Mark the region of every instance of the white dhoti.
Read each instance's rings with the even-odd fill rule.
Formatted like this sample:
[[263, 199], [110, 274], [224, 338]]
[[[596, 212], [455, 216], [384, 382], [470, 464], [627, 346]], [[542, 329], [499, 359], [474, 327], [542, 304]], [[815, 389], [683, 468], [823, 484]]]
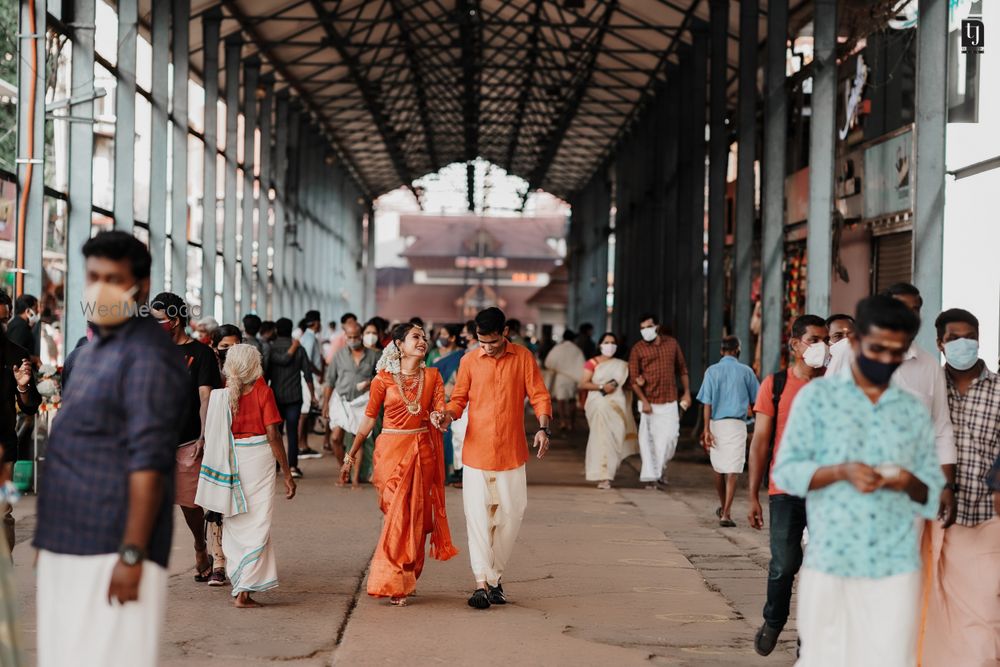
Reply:
[[485, 471], [466, 465], [463, 474], [463, 505], [466, 518], [471, 566], [477, 582], [485, 581], [492, 586], [496, 586], [502, 577], [517, 537], [527, 504], [526, 473], [525, 466], [506, 471]]
[[801, 644], [801, 655], [795, 667], [913, 667], [916, 663], [916, 650], [921, 573], [917, 571], [882, 578], [840, 577], [805, 568], [800, 573], [797, 623]]
[[119, 559], [118, 553], [85, 556], [61, 554], [40, 550], [37, 563], [37, 627], [38, 667], [153, 667], [159, 663], [159, 646], [166, 610], [168, 573], [164, 567], [150, 561], [143, 562], [138, 600], [124, 604], [108, 603], [108, 593], [112, 572]]
[[577, 380], [573, 377], [560, 372], [556, 372], [552, 385], [551, 394], [551, 398], [557, 401], [568, 401], [577, 399]]
[[662, 478], [666, 464], [674, 457], [679, 436], [679, 415], [677, 403], [676, 401], [662, 404], [651, 404], [652, 414], [642, 413], [639, 428], [639, 446], [642, 462], [640, 482], [656, 482]]
[[710, 429], [714, 439], [714, 445], [709, 451], [711, 464], [715, 472], [722, 474], [743, 473], [746, 459], [747, 430], [746, 423], [740, 419], [723, 419], [710, 421]]
[[275, 459], [265, 436], [235, 440], [235, 451], [237, 456], [239, 484], [246, 502], [246, 511], [226, 518], [222, 542], [227, 561], [227, 574], [232, 584], [232, 593], [234, 597], [241, 592], [259, 592], [269, 590], [278, 585], [276, 563], [270, 537], [275, 487]]
[[460, 417], [452, 422], [450, 427], [452, 436], [453, 460], [453, 467], [455, 471], [463, 469], [462, 455], [464, 443], [468, 426], [468, 411], [467, 408]]

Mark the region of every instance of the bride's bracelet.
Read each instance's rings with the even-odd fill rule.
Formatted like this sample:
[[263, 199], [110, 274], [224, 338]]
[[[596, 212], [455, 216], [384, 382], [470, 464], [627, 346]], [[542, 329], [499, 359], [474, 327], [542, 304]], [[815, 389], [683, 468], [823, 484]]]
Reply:
[[344, 459], [343, 460], [343, 464], [353, 466], [355, 462], [355, 458], [349, 453], [345, 453]]

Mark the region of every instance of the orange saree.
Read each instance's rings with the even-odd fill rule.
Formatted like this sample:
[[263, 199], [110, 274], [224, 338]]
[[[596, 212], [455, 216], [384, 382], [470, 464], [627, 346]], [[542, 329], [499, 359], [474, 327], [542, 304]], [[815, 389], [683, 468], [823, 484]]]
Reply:
[[[379, 495], [379, 506], [384, 515], [382, 532], [371, 563], [367, 586], [368, 595], [378, 597], [402, 597], [412, 594], [424, 566], [426, 537], [431, 536], [430, 557], [440, 560], [448, 560], [459, 553], [452, 543], [446, 515], [444, 491], [444, 458], [442, 434], [429, 424], [430, 412], [445, 408], [443, 380], [435, 368], [423, 369], [424, 385], [417, 414], [411, 413], [392, 375], [382, 370], [372, 381], [366, 415], [375, 418], [384, 404], [383, 429], [375, 444], [373, 483]], [[403, 385], [411, 404], [415, 403], [417, 382], [412, 379]]]

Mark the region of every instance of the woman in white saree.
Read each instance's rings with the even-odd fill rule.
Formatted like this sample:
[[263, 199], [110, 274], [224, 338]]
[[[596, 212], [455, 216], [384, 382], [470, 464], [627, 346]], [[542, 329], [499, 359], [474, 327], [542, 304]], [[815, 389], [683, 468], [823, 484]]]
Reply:
[[285, 498], [293, 499], [296, 489], [278, 428], [281, 418], [272, 391], [262, 379], [261, 356], [252, 345], [240, 344], [229, 347], [223, 368], [227, 387], [211, 391], [205, 431], [206, 446], [200, 474], [196, 502], [204, 509], [221, 513], [226, 520], [222, 543], [235, 606], [245, 609], [262, 606], [250, 595], [277, 587], [277, 570], [270, 533], [276, 482], [275, 467], [276, 461], [284, 476]]
[[628, 375], [628, 363], [615, 357], [618, 347], [617, 335], [609, 332], [603, 335], [600, 341], [601, 354], [585, 364], [580, 389], [589, 391], [585, 406], [585, 411], [590, 430], [586, 453], [585, 464], [586, 480], [598, 482], [598, 489], [610, 489], [620, 463], [629, 456], [638, 453], [638, 445], [636, 427], [624, 390]]

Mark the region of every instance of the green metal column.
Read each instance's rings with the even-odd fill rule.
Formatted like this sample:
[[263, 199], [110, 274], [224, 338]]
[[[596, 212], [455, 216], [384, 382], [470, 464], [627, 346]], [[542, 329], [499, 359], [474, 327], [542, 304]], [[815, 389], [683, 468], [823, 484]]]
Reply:
[[812, 109], [810, 128], [810, 173], [807, 233], [808, 278], [807, 287], [807, 312], [825, 317], [829, 311], [832, 262], [831, 236], [835, 161], [835, 134], [837, 91], [836, 47], [837, 35], [837, 0], [815, 0], [814, 37], [814, 62], [816, 67], [813, 78]]
[[286, 214], [288, 197], [287, 187], [289, 120], [289, 95], [286, 88], [277, 94], [276, 113], [276, 133], [274, 163], [274, 180], [276, 195], [274, 202], [274, 229], [273, 288], [272, 311], [269, 315], [271, 320], [287, 315], [289, 308], [289, 297], [286, 279], [286, 240], [285, 229], [288, 219]]
[[948, 1], [944, 0], [920, 0], [917, 36], [917, 89], [915, 135], [916, 172], [913, 235], [913, 268], [914, 282], [921, 292], [924, 303], [922, 310], [925, 321], [916, 341], [926, 350], [936, 350], [936, 333], [930, 323], [942, 309], [942, 282], [944, 234], [945, 173], [947, 110]]
[[685, 351], [692, 390], [700, 386], [704, 372], [706, 355], [705, 308], [706, 299], [705, 252], [705, 210], [706, 152], [705, 131], [707, 112], [706, 98], [708, 78], [708, 59], [709, 37], [707, 30], [698, 28], [694, 31], [691, 100], [693, 152], [692, 157], [692, 170], [693, 188], [691, 192], [691, 207], [689, 219], [681, 222], [691, 227], [692, 239], [687, 253], [689, 259], [690, 290], [683, 297], [690, 301], [689, 344]]
[[187, 148], [189, 118], [188, 113], [189, 45], [190, 0], [172, 0], [172, 33], [173, 91], [172, 107], [173, 129], [171, 196], [171, 222], [170, 229], [172, 254], [171, 263], [171, 291], [187, 299], [187, 271], [188, 221], [187, 198], [188, 165]]
[[269, 196], [272, 180], [271, 170], [272, 136], [272, 107], [274, 78], [273, 74], [266, 74], [260, 79], [265, 92], [261, 101], [259, 122], [260, 130], [260, 186], [258, 204], [258, 221], [256, 237], [257, 245], [257, 276], [254, 297], [254, 310], [263, 318], [271, 311], [268, 264], [272, 245], [271, 229], [269, 225], [270, 202]]
[[[118, 23], [117, 64], [119, 74], [115, 90], [115, 137], [135, 137], [135, 111], [138, 21], [138, 0], [117, 0]], [[114, 141], [114, 222], [116, 229], [132, 232], [134, 224], [135, 141]]]
[[729, 0], [712, 0], [710, 8], [711, 53], [710, 82], [709, 211], [708, 272], [708, 308], [707, 363], [715, 363], [720, 357], [719, 349], [725, 326], [724, 318], [726, 293], [725, 286], [725, 273], [726, 197], [729, 150], [729, 133], [726, 123], [727, 106], [728, 42]]
[[72, 43], [72, 97], [81, 101], [69, 105], [70, 124], [69, 139], [69, 185], [67, 250], [66, 255], [67, 269], [64, 294], [66, 309], [66, 341], [73, 343], [86, 334], [86, 316], [82, 309], [85, 274], [84, 260], [79, 250], [91, 236], [92, 214], [94, 133], [93, 129], [94, 107], [95, 0], [73, 0], [74, 28]]
[[242, 242], [240, 255], [242, 282], [239, 315], [241, 317], [253, 311], [253, 300], [255, 271], [253, 261], [253, 219], [256, 206], [254, 197], [255, 134], [257, 126], [257, 104], [256, 95], [261, 63], [259, 58], [251, 57], [244, 62], [243, 97], [244, 133], [242, 218], [240, 232]]
[[764, 145], [762, 176], [763, 201], [762, 280], [762, 351], [761, 374], [765, 375], [779, 370], [782, 353], [783, 304], [784, 281], [783, 276], [784, 244], [784, 189], [786, 166], [787, 123], [786, 60], [786, 45], [788, 26], [788, 0], [768, 0], [768, 29]]
[[218, 137], [219, 61], [219, 39], [222, 14], [220, 8], [213, 8], [202, 15], [203, 37], [203, 72], [205, 97], [204, 120], [203, 179], [202, 269], [202, 312], [204, 316], [222, 316], [214, 310], [217, 293], [216, 271], [218, 239], [217, 232], [217, 173]]
[[[45, 226], [44, 213], [44, 142], [46, 75], [46, 0], [20, 0], [18, 46], [19, 50], [17, 124], [18, 131], [17, 152], [18, 209], [19, 217], [17, 234], [16, 279], [15, 294], [29, 293], [38, 296], [42, 291], [42, 261]], [[23, 205], [25, 213], [20, 214]]]
[[[151, 282], [151, 297], [165, 289], [166, 277], [165, 261], [167, 244], [166, 231], [168, 167], [168, 99], [170, 36], [170, 18], [171, 8], [169, 2], [154, 2], [152, 6], [152, 73], [151, 104], [152, 110], [151, 133], [151, 153], [148, 220], [149, 230], [149, 249], [152, 255]], [[92, 70], [87, 74], [92, 77]]]
[[751, 341], [750, 321], [752, 314], [751, 292], [753, 279], [752, 266], [754, 222], [756, 216], [754, 163], [756, 158], [757, 72], [758, 30], [758, 0], [741, 0], [740, 5], [739, 75], [737, 181], [734, 251], [733, 333], [742, 341], [741, 361], [748, 364], [752, 362], [754, 351]]
[[227, 323], [236, 323], [236, 303], [235, 286], [239, 277], [236, 272], [237, 246], [236, 242], [237, 222], [237, 128], [239, 109], [239, 75], [242, 40], [237, 33], [227, 38], [225, 44], [226, 135], [225, 148], [225, 174], [223, 250], [223, 320]]

